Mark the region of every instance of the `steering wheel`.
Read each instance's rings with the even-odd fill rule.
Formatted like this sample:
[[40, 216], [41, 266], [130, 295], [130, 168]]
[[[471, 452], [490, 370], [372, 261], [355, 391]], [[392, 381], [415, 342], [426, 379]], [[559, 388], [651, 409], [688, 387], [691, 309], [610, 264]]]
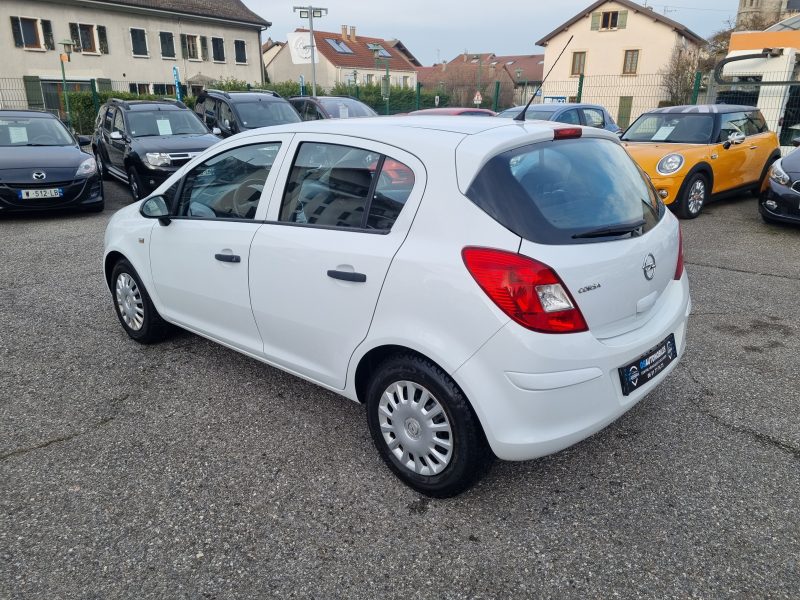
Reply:
[[265, 181], [259, 178], [254, 178], [243, 181], [236, 189], [232, 199], [233, 211], [242, 218], [247, 218], [247, 214], [251, 208], [258, 204]]

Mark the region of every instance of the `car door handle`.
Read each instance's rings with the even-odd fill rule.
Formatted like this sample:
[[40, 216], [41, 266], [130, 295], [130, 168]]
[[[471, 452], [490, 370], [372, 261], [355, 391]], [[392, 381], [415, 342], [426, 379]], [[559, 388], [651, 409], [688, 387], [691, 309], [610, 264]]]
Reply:
[[757, 149], [759, 147], [757, 146], [753, 145], [755, 146], [750, 146], [750, 149], [753, 150]]
[[242, 258], [238, 255], [230, 254], [225, 254], [217, 253], [215, 255], [215, 259], [223, 262], [234, 263], [240, 263]]
[[362, 283], [366, 282], [367, 278], [365, 274], [356, 272], [352, 272], [336, 270], [328, 270], [327, 275], [332, 278], [341, 280], [345, 281]]

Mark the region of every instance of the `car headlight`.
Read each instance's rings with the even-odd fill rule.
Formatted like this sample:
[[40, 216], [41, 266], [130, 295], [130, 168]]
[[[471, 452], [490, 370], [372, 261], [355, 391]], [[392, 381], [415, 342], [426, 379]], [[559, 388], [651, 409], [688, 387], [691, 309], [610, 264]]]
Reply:
[[172, 163], [169, 155], [165, 153], [146, 153], [145, 158], [146, 162], [151, 166], [155, 167], [164, 166], [168, 166]]
[[684, 165], [684, 158], [679, 154], [669, 154], [661, 159], [658, 163], [656, 169], [660, 175], [671, 175], [678, 171]]
[[782, 165], [782, 160], [778, 158], [772, 165], [770, 169], [769, 175], [770, 179], [784, 186], [788, 185], [791, 181], [791, 177], [783, 170]]
[[97, 172], [97, 165], [94, 157], [89, 157], [82, 162], [77, 169], [75, 176], [76, 178], [83, 177], [89, 177]]

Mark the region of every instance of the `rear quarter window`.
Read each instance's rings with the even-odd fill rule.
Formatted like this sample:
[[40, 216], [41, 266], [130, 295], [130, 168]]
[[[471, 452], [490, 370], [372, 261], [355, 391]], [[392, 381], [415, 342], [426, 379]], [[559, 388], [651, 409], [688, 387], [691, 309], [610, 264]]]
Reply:
[[583, 237], [589, 232], [605, 229], [618, 229], [630, 225], [640, 224], [631, 235], [642, 235], [654, 227], [663, 216], [665, 208], [642, 172], [620, 145], [610, 140], [582, 138], [539, 143], [505, 152], [494, 157], [482, 168], [467, 191], [467, 197], [505, 227], [531, 242], [546, 244], [570, 244], [595, 242], [623, 236], [617, 235]]

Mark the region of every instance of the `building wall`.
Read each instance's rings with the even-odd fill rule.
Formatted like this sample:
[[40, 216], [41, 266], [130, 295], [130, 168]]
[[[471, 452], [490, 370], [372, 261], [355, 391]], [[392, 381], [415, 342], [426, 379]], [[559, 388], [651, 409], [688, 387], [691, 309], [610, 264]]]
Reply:
[[[627, 22], [624, 29], [604, 30], [592, 30], [592, 15], [588, 14], [550, 39], [545, 49], [544, 72], [548, 72], [571, 36], [574, 38], [553, 70], [543, 88], [543, 96], [574, 97], [577, 90], [578, 75], [572, 75], [573, 53], [586, 52], [584, 73], [586, 86], [581, 101], [603, 104], [615, 119], [619, 117], [620, 98], [632, 97], [631, 122], [641, 113], [658, 105], [667, 96], [656, 80], [656, 75], [668, 65], [674, 47], [694, 48], [695, 44], [668, 26], [655, 20], [645, 12], [635, 12], [618, 3], [611, 2], [601, 6], [600, 12], [617, 11], [627, 11]], [[623, 68], [626, 50], [639, 50], [638, 63], [635, 75], [623, 75]], [[601, 88], [604, 92], [592, 98], [592, 90]]]
[[[262, 82], [262, 60], [260, 50], [260, 34], [258, 26], [242, 27], [219, 21], [200, 20], [177, 15], [173, 17], [152, 16], [134, 11], [120, 11], [103, 8], [91, 9], [86, 7], [34, 0], [3, 0], [0, 15], [0, 47], [4, 60], [1, 78], [21, 78], [25, 76], [37, 76], [43, 79], [61, 79], [59, 56], [62, 48], [58, 42], [71, 37], [69, 23], [83, 23], [106, 26], [109, 54], [74, 53], [65, 68], [69, 79], [107, 78], [115, 81], [144, 82], [169, 82], [173, 80], [172, 67], [178, 65], [182, 82], [198, 74], [217, 79], [230, 77], [255, 83]], [[11, 16], [32, 17], [51, 21], [56, 50], [34, 50], [15, 47], [10, 20]], [[209, 60], [188, 60], [181, 57], [180, 37], [182, 33], [208, 37]], [[130, 27], [146, 29], [149, 58], [133, 57]], [[159, 31], [173, 32], [176, 58], [167, 60], [161, 57]], [[211, 36], [224, 38], [225, 63], [215, 63], [211, 56]], [[247, 64], [235, 64], [234, 39], [246, 41]]]

